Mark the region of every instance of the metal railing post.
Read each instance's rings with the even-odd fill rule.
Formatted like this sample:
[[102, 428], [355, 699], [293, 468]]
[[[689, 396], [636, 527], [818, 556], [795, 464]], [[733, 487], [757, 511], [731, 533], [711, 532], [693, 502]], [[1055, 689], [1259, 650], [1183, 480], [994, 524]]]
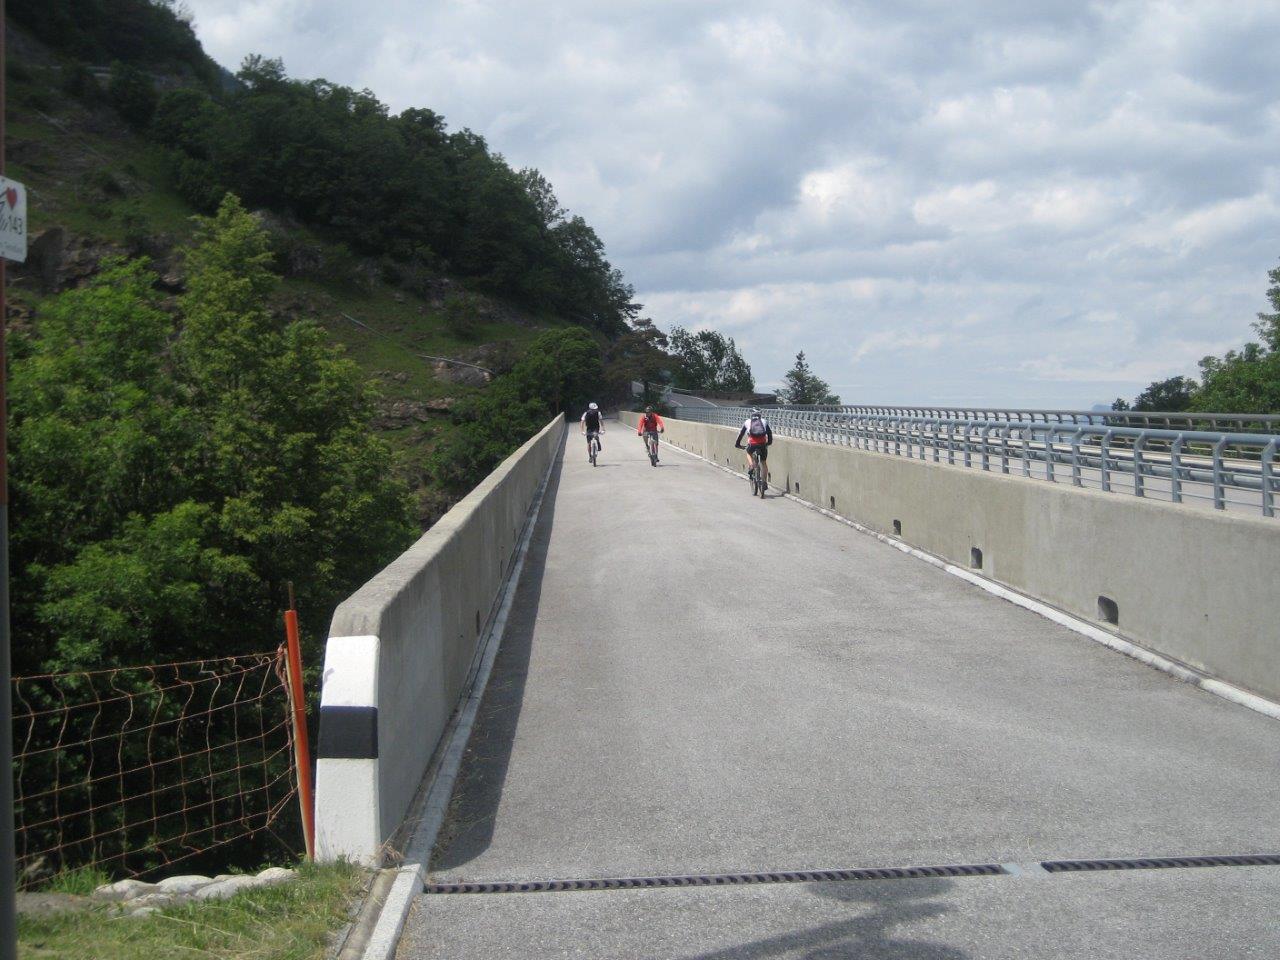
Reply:
[[1180, 432], [1174, 439], [1171, 445], [1170, 452], [1171, 500], [1175, 503], [1181, 503], [1183, 499], [1182, 490], [1182, 476], [1181, 455], [1184, 439]]
[[1225, 496], [1223, 475], [1222, 452], [1226, 443], [1226, 437], [1222, 437], [1214, 444], [1212, 454], [1212, 475], [1214, 508], [1225, 510]]
[[1144, 476], [1143, 472], [1144, 464], [1142, 453], [1147, 434], [1144, 430], [1134, 441], [1133, 452], [1134, 478], [1134, 494], [1138, 497], [1145, 497]]
[[1265, 517], [1271, 517], [1275, 516], [1274, 505], [1274, 487], [1273, 464], [1277, 451], [1277, 439], [1272, 439], [1262, 451], [1260, 465], [1260, 472], [1262, 499], [1262, 512]]

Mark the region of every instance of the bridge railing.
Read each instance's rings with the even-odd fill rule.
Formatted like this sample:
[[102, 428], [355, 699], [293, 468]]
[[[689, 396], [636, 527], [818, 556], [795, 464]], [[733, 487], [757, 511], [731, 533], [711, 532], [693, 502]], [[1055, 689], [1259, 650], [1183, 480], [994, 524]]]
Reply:
[[[767, 418], [776, 434], [892, 455], [1021, 476], [1180, 503], [1204, 502], [1218, 509], [1246, 510], [1274, 518], [1280, 467], [1276, 461], [1280, 435], [1202, 430], [1174, 430], [1116, 424], [872, 413], [835, 408], [778, 408], [768, 408]], [[689, 408], [681, 408], [680, 419], [740, 427], [750, 412], [746, 407]]]
[[860, 405], [780, 405], [768, 406], [769, 411], [822, 412], [852, 415], [954, 420], [1065, 424], [1153, 429], [1275, 434], [1280, 434], [1280, 414], [1234, 414], [1185, 412], [1037, 409], [966, 407]]

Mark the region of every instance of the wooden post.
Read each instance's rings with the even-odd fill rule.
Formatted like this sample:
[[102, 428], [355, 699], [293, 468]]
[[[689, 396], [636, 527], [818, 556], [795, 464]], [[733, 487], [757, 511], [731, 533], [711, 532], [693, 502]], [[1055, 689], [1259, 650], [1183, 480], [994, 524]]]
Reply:
[[313, 787], [302, 673], [299, 631], [293, 584], [288, 583], [289, 607], [284, 616], [286, 633], [288, 678], [294, 736], [295, 760], [299, 798], [307, 860], [315, 859], [315, 839]]

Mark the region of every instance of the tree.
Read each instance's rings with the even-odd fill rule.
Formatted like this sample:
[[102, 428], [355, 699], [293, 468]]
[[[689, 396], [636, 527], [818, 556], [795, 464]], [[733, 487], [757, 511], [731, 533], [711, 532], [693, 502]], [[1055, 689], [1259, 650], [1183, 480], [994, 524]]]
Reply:
[[754, 390], [754, 380], [749, 366], [739, 352], [733, 339], [709, 329], [692, 333], [681, 327], [675, 327], [670, 336], [671, 350], [679, 365], [679, 386], [687, 390], [715, 392], [750, 392]]
[[138, 129], [145, 129], [150, 123], [158, 102], [158, 96], [151, 78], [134, 66], [118, 61], [112, 64], [108, 91], [111, 103], [126, 122]]
[[1131, 410], [1149, 412], [1155, 411], [1178, 412], [1190, 409], [1198, 384], [1194, 379], [1181, 376], [1176, 376], [1164, 380], [1151, 383], [1133, 402]]
[[269, 308], [271, 251], [257, 220], [229, 197], [213, 219], [202, 220], [187, 255], [188, 287], [176, 316], [162, 309], [146, 261], [110, 262], [87, 286], [61, 294], [42, 309], [36, 338], [13, 363], [14, 404], [15, 626], [28, 638], [17, 666], [21, 672], [154, 662], [251, 651], [275, 643], [285, 580], [296, 581], [308, 640], [315, 641], [335, 603], [388, 562], [414, 535], [407, 488], [394, 477], [390, 447], [367, 431], [373, 402], [358, 367], [332, 346], [318, 323], [282, 319]]
[[1259, 313], [1255, 327], [1263, 343], [1248, 342], [1238, 351], [1228, 351], [1222, 358], [1209, 356], [1200, 361], [1201, 384], [1192, 401], [1192, 409], [1207, 412], [1253, 413], [1280, 413], [1280, 266], [1268, 272], [1271, 285], [1266, 292], [1274, 313]]
[[658, 399], [658, 391], [653, 388], [655, 383], [666, 382], [677, 363], [667, 351], [669, 340], [647, 317], [633, 320], [628, 331], [607, 346], [605, 354], [605, 385], [602, 397], [608, 401], [621, 402], [631, 397], [632, 383], [640, 382], [644, 391], [643, 402], [647, 405], [654, 405]]
[[829, 385], [811, 371], [803, 351], [797, 354], [794, 367], [784, 376], [784, 386], [779, 392], [779, 398], [782, 402], [790, 404], [813, 404], [832, 405], [840, 403], [840, 398], [830, 392]]
[[443, 440], [430, 457], [427, 470], [438, 484], [458, 494], [472, 487], [558, 412], [583, 408], [600, 390], [602, 371], [599, 347], [589, 334], [578, 327], [545, 332], [532, 343], [528, 351], [510, 372], [496, 379], [487, 390], [456, 406], [452, 413], [457, 429]]

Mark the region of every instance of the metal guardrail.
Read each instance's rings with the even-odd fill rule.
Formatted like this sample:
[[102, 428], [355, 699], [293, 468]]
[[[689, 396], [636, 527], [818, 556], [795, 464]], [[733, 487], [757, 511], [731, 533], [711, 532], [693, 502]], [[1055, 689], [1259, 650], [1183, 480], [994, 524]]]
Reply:
[[[1171, 430], [1110, 424], [932, 416], [889, 415], [816, 408], [767, 408], [766, 416], [775, 434], [904, 457], [1059, 482], [1111, 492], [1122, 492], [1180, 503], [1201, 501], [1218, 509], [1245, 510], [1274, 518], [1280, 468], [1276, 461], [1280, 435], [1196, 430]], [[740, 427], [749, 415], [747, 407], [689, 408], [681, 408], [679, 419]]]
[[1161, 412], [1094, 410], [1014, 409], [967, 407], [853, 405], [777, 405], [768, 405], [769, 410], [791, 410], [801, 412], [830, 412], [864, 416], [879, 416], [953, 420], [1070, 424], [1131, 427], [1172, 430], [1226, 431], [1242, 433], [1280, 433], [1280, 414], [1233, 414], [1185, 412]]

